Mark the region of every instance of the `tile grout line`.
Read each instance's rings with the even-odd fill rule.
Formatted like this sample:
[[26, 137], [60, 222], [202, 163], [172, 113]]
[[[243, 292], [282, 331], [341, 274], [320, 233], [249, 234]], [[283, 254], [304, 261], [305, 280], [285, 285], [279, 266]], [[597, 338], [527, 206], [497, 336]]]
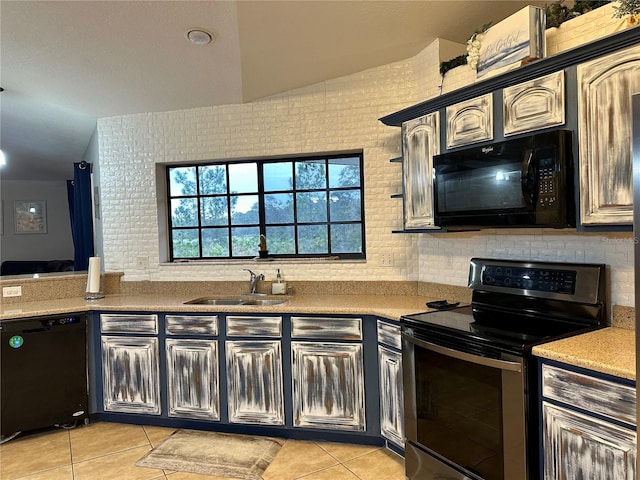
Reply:
[[347, 460], [344, 462], [338, 459], [322, 446], [322, 444], [318, 442], [313, 442], [332, 458], [338, 462], [337, 465], [335, 465], [313, 472], [302, 477], [297, 477], [294, 480], [302, 479], [314, 473], [329, 469], [339, 465], [343, 467], [353, 475], [359, 480], [364, 480], [359, 476], [346, 465], [345, 466], [345, 462], [349, 462], [355, 460], [364, 456], [381, 448], [379, 447], [373, 448], [371, 451], [363, 453]]
[[84, 463], [101, 458], [103, 458], [118, 454], [143, 447], [146, 445], [137, 445], [135, 446], [131, 446], [131, 447], [116, 451], [100, 455], [75, 462], [75, 465], [78, 465]]
[[68, 434], [69, 451], [71, 470], [71, 480], [75, 480], [75, 473], [73, 457], [73, 451], [71, 435], [71, 429], [67, 432]]

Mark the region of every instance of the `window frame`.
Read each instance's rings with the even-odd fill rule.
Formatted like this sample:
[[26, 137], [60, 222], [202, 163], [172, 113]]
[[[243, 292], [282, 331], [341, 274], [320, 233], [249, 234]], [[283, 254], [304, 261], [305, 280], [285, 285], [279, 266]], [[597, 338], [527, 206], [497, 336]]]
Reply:
[[[281, 254], [268, 252], [271, 259], [323, 259], [337, 257], [341, 260], [366, 260], [365, 214], [364, 155], [362, 151], [327, 154], [298, 155], [252, 159], [213, 160], [198, 162], [185, 162], [165, 164], [165, 184], [167, 207], [166, 214], [168, 243], [167, 248], [169, 262], [249, 260], [255, 258], [258, 253], [258, 236], [256, 240], [256, 252], [252, 255], [241, 255], [233, 256], [233, 238], [232, 231], [234, 227], [257, 227], [260, 235], [265, 235], [268, 249], [269, 237], [266, 233], [268, 227], [288, 226], [293, 228], [294, 234], [293, 239], [295, 252], [299, 252], [298, 226], [313, 225], [327, 226], [327, 253], [297, 253]], [[353, 191], [358, 190], [360, 197], [360, 221], [331, 221], [331, 205], [329, 193], [337, 191]], [[299, 222], [297, 212], [297, 194], [310, 192], [323, 192], [327, 195], [326, 208], [326, 220], [321, 222]], [[330, 187], [329, 166], [332, 160], [341, 158], [357, 158], [359, 166], [359, 185], [354, 187]], [[340, 252], [332, 253], [331, 227], [337, 225], [357, 225], [360, 224], [361, 252], [344, 253]], [[265, 195], [291, 194], [293, 198], [293, 221], [289, 223], [266, 223]], [[316, 162], [322, 160], [325, 166], [325, 187], [320, 189], [304, 188], [298, 190], [296, 183], [296, 162]], [[232, 192], [229, 185], [229, 166], [236, 164], [257, 164], [257, 192]], [[289, 190], [265, 190], [263, 165], [288, 162], [292, 163], [293, 187]], [[232, 224], [231, 196], [258, 195], [258, 224]], [[174, 227], [172, 223], [172, 201], [183, 197], [195, 198], [197, 206], [197, 226]], [[226, 193], [200, 194], [199, 168], [207, 166], [215, 167], [223, 166], [225, 170]], [[228, 233], [228, 256], [203, 256], [203, 230], [211, 227], [226, 229]], [[227, 225], [203, 226], [201, 208], [202, 198], [225, 198], [227, 205]], [[187, 196], [171, 195], [171, 169], [195, 167], [196, 194]], [[198, 232], [198, 257], [175, 257], [173, 245], [174, 233], [178, 230], [194, 230]]]

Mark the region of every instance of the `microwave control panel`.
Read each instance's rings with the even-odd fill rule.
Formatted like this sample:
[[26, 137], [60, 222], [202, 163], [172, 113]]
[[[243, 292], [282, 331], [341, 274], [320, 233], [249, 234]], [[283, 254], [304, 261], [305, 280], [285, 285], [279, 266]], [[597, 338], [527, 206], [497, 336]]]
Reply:
[[557, 191], [555, 165], [553, 158], [543, 158], [538, 160], [538, 203], [540, 207], [552, 206], [557, 200]]

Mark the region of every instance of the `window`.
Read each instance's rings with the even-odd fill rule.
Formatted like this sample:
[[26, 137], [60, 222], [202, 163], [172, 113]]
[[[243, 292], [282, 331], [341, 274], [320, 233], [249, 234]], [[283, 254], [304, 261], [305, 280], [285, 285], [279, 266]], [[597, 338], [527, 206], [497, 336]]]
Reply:
[[269, 256], [282, 258], [339, 256], [343, 258], [364, 258], [363, 182], [362, 153], [316, 157], [294, 158], [172, 166], [167, 166], [167, 186], [169, 206], [170, 259], [254, 258], [257, 254], [260, 235], [266, 236]]

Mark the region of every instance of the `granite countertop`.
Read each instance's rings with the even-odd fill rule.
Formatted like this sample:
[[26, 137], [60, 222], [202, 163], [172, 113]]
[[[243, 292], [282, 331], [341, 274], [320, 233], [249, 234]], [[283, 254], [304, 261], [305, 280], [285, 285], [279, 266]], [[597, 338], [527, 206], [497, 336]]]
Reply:
[[536, 346], [533, 349], [533, 355], [573, 365], [635, 381], [636, 377], [635, 331], [621, 328], [611, 327], [583, 334]]
[[398, 321], [402, 315], [432, 310], [426, 307], [426, 302], [434, 299], [420, 296], [378, 295], [319, 295], [267, 296], [258, 298], [285, 299], [285, 303], [267, 306], [185, 305], [184, 302], [197, 298], [197, 295], [186, 296], [178, 295], [145, 295], [109, 295], [102, 299], [89, 301], [82, 298], [74, 298], [40, 301], [24, 302], [0, 305], [0, 320], [33, 316], [103, 310], [120, 311], [199, 312], [222, 312], [267, 313], [271, 312], [296, 313], [374, 315]]
[[[51, 300], [0, 304], [0, 321], [15, 318], [101, 310], [118, 311], [199, 312], [288, 313], [373, 315], [398, 321], [401, 316], [431, 310], [424, 305], [433, 298], [420, 296], [400, 295], [302, 295], [261, 297], [287, 299], [285, 303], [268, 306], [185, 305], [184, 302], [197, 298], [198, 295], [147, 294], [131, 295], [116, 294], [97, 300], [88, 301], [81, 297]], [[610, 327], [593, 332], [552, 342], [534, 347], [533, 352], [536, 356], [558, 361], [635, 381], [635, 331], [623, 328]]]

